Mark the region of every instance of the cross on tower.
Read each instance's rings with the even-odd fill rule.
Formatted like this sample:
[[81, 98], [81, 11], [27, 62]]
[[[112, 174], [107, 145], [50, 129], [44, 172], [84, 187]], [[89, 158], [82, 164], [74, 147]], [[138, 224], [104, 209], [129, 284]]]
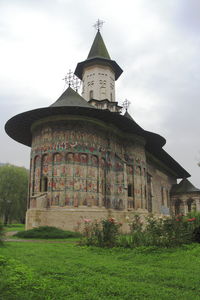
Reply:
[[77, 92], [78, 92], [78, 88], [79, 90], [81, 84], [81, 80], [79, 80], [77, 76], [70, 70], [72, 69], [70, 69], [66, 76], [62, 79], [65, 80], [65, 83], [68, 84], [69, 87], [73, 87], [76, 91]]
[[73, 75], [73, 81], [72, 85], [76, 92], [78, 92], [78, 88], [79, 89], [81, 85], [81, 81], [74, 73]]
[[69, 85], [67, 86], [71, 86], [72, 85], [73, 77], [73, 72], [71, 70], [70, 68], [69, 71], [65, 77], [62, 79], [66, 81], [64, 82]]
[[99, 19], [98, 19], [94, 25], [92, 26], [95, 27], [96, 30], [100, 31], [101, 27], [102, 29], [103, 23], [105, 23], [105, 22]]
[[131, 103], [128, 99], [125, 99], [125, 100], [122, 105], [125, 110], [127, 111]]

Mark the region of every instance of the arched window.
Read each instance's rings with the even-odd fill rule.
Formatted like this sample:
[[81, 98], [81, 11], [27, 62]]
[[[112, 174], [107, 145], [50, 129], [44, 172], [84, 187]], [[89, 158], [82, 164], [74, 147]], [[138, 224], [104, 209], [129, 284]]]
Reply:
[[41, 173], [40, 167], [41, 167], [40, 165], [41, 161], [39, 156], [37, 156], [34, 158], [33, 175], [33, 184], [32, 193], [33, 195], [39, 192], [40, 190], [40, 171]]
[[41, 180], [41, 192], [47, 192], [48, 188], [48, 180], [47, 176], [43, 176]]
[[153, 200], [152, 202], [153, 196], [153, 189], [152, 182], [152, 178], [151, 174], [147, 173], [147, 208], [149, 212], [152, 212], [152, 208]]
[[163, 207], [165, 203], [164, 202], [165, 199], [164, 194], [164, 187], [161, 187], [161, 203]]
[[93, 90], [90, 90], [89, 94], [89, 98], [90, 100], [93, 99]]
[[193, 201], [192, 199], [188, 199], [187, 202], [188, 212], [191, 212], [192, 211], [192, 207]]
[[175, 215], [177, 215], [181, 213], [181, 205], [182, 203], [180, 199], [179, 199], [175, 201], [174, 210], [175, 208]]
[[128, 184], [128, 197], [132, 197], [133, 195], [133, 189], [132, 184]]

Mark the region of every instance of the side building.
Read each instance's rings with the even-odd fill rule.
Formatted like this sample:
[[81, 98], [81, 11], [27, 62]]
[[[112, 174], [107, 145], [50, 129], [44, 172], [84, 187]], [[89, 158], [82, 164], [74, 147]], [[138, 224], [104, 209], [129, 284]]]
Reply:
[[15, 116], [6, 123], [5, 129], [8, 135], [17, 141], [31, 148], [30, 176], [29, 197], [26, 224], [27, 229], [45, 225], [54, 226], [73, 231], [84, 218], [99, 219], [111, 215], [123, 223], [130, 215], [134, 213], [168, 215], [194, 208], [200, 210], [200, 191], [195, 188], [195, 195], [192, 191], [192, 197], [183, 191], [181, 195], [193, 201], [189, 208], [185, 199], [184, 205], [180, 204], [178, 209], [177, 200], [183, 201], [177, 196], [178, 190], [177, 179], [186, 179], [191, 175], [171, 157], [163, 148], [166, 142], [164, 138], [157, 134], [145, 130], [136, 123], [127, 111], [122, 116], [121, 109], [115, 99], [115, 81], [120, 77], [122, 70], [116, 62], [111, 59], [103, 40], [100, 31], [98, 30], [88, 56], [86, 60], [77, 64], [75, 74], [83, 83], [82, 97], [69, 86], [56, 102], [48, 107], [35, 109]]

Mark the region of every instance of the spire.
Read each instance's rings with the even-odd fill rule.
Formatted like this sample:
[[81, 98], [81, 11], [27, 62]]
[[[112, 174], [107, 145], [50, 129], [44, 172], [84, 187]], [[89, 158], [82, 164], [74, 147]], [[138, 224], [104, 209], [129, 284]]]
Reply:
[[87, 59], [98, 58], [102, 58], [110, 60], [111, 59], [104, 42], [102, 37], [100, 31], [98, 30], [93, 43], [92, 45], [89, 53]]
[[74, 74], [80, 79], [82, 80], [82, 78], [85, 67], [95, 65], [95, 64], [106, 65], [110, 66], [113, 69], [116, 81], [122, 73], [123, 71], [117, 63], [113, 60], [111, 60], [110, 56], [104, 42], [99, 29], [98, 30], [86, 60], [81, 62], [77, 64]]
[[[99, 101], [103, 100], [107, 100], [111, 102], [115, 102], [115, 82], [119, 77], [123, 71], [120, 67], [115, 61], [111, 59], [104, 42], [102, 37], [100, 31], [103, 21], [98, 20], [95, 25], [97, 32], [88, 55], [87, 59], [77, 64], [74, 74], [80, 79], [82, 80], [82, 96], [86, 101], [95, 100]], [[102, 109], [107, 109], [107, 105], [102, 105]]]

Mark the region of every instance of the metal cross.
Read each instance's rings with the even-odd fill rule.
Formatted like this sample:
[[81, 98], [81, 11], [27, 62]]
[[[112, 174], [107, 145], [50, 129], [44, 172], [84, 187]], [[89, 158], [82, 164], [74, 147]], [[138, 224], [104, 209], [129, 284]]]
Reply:
[[73, 88], [77, 92], [81, 85], [81, 80], [79, 79], [78, 78], [70, 69], [69, 71], [65, 77], [63, 79], [68, 86]]
[[122, 104], [123, 108], [127, 111], [131, 103], [129, 100], [125, 99], [125, 100]]
[[62, 79], [66, 81], [64, 82], [69, 85], [67, 86], [71, 86], [73, 83], [73, 72], [70, 70], [72, 69], [70, 69], [66, 76]]
[[100, 31], [101, 27], [102, 29], [103, 23], [105, 23], [105, 22], [99, 19], [98, 19], [94, 25], [92, 26], [95, 27], [96, 30]]
[[76, 92], [78, 92], [78, 88], [79, 89], [81, 85], [81, 81], [74, 73], [73, 75], [73, 80], [72, 85]]

